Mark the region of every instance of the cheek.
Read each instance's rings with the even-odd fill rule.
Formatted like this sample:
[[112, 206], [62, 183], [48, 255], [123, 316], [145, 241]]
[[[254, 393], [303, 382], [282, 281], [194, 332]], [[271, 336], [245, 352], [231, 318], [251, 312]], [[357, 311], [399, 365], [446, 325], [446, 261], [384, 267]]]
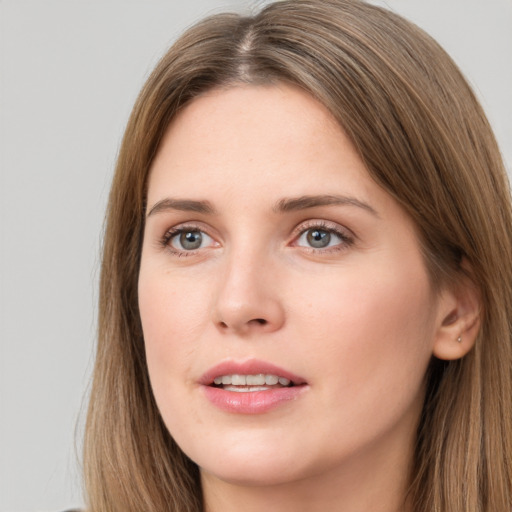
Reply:
[[201, 423], [201, 419], [194, 408], [190, 406], [183, 391], [188, 385], [185, 376], [190, 375], [190, 367], [197, 358], [200, 346], [193, 341], [199, 339], [202, 328], [199, 313], [202, 309], [204, 316], [204, 305], [197, 293], [196, 287], [183, 294], [179, 281], [159, 272], [152, 274], [146, 269], [142, 268], [139, 280], [139, 308], [141, 317], [148, 371], [152, 389], [158, 408], [168, 429], [180, 438], [186, 435], [183, 423], [180, 419], [186, 417], [192, 422]]
[[207, 306], [203, 289], [199, 289], [196, 282], [193, 287], [174, 276], [159, 272], [152, 273], [142, 268], [139, 280], [139, 308], [141, 317], [149, 375], [157, 400], [162, 390], [171, 389], [170, 385], [179, 375], [188, 374], [186, 370], [194, 360], [200, 347], [197, 341], [201, 339], [204, 331]]
[[144, 331], [151, 343], [167, 343], [176, 338], [174, 334], [178, 333], [181, 340], [188, 339], [203, 326], [209, 308], [207, 304], [211, 284], [203, 275], [201, 279], [187, 277], [176, 272], [172, 272], [158, 266], [149, 264], [145, 266], [143, 261], [139, 278], [138, 291], [140, 313]]
[[312, 365], [323, 369], [319, 385], [336, 383], [336, 391], [352, 400], [357, 396], [357, 401], [346, 407], [356, 407], [357, 403], [374, 404], [377, 408], [393, 395], [393, 400], [412, 400], [420, 390], [431, 355], [431, 346], [435, 331], [434, 315], [435, 305], [431, 296], [429, 283], [422, 266], [408, 270], [388, 265], [382, 272], [377, 266], [366, 266], [363, 274], [354, 268], [338, 280], [332, 279], [322, 293], [314, 294], [303, 310], [303, 328], [307, 329], [313, 342], [308, 352], [308, 359]]

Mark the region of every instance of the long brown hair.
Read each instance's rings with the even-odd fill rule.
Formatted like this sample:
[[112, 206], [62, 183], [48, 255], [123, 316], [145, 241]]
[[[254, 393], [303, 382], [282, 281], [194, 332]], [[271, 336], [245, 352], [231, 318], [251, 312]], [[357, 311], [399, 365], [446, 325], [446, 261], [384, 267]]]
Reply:
[[89, 505], [91, 512], [126, 512], [199, 511], [203, 507], [197, 467], [180, 450], [162, 423], [149, 384], [137, 300], [137, 285], [148, 173], [163, 134], [175, 114], [198, 95], [213, 88], [234, 86], [238, 83], [267, 84], [283, 81], [301, 87], [329, 109], [354, 143], [373, 178], [399, 202], [415, 222], [433, 286], [463, 278], [462, 260], [480, 291], [482, 303], [481, 329], [474, 348], [463, 360], [433, 363], [428, 375], [427, 393], [419, 430], [409, 496], [414, 512], [492, 512], [512, 510], [512, 217], [509, 188], [500, 154], [488, 122], [472, 91], [451, 59], [428, 35], [399, 16], [357, 0], [286, 0], [272, 4], [251, 18], [232, 14], [212, 16], [187, 31], [161, 60], [140, 93], [124, 135], [108, 206], [101, 279], [98, 347], [85, 436], [85, 474]]

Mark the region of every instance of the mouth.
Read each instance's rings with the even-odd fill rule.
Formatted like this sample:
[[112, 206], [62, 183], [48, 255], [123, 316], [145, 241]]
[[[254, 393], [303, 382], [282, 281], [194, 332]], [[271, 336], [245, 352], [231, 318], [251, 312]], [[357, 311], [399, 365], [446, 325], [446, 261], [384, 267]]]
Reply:
[[304, 379], [270, 363], [254, 360], [240, 362], [232, 361], [225, 361], [207, 371], [199, 381], [207, 399], [215, 406], [226, 412], [241, 414], [261, 414], [293, 402], [303, 395], [310, 388]]
[[215, 377], [213, 381], [210, 385], [214, 387], [224, 389], [225, 391], [242, 392], [254, 392], [271, 390], [292, 387], [295, 385], [290, 379], [279, 375], [258, 373], [260, 374], [230, 374]]

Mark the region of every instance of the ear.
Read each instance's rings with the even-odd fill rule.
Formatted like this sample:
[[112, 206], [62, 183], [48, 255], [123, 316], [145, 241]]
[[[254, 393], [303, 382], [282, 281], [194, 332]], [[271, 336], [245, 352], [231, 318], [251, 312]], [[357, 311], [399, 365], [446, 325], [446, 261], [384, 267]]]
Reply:
[[[439, 307], [438, 326], [433, 348], [433, 356], [443, 360], [455, 360], [463, 357], [473, 348], [481, 323], [481, 298], [478, 288], [469, 277], [463, 276], [456, 284], [446, 287], [440, 294], [438, 306]], [[467, 270], [467, 265], [463, 265]]]

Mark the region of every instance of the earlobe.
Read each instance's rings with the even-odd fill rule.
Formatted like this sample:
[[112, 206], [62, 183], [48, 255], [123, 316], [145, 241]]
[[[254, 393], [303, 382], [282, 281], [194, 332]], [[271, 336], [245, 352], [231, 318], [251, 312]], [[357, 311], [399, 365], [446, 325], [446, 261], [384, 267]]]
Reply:
[[462, 359], [473, 347], [480, 328], [481, 302], [479, 290], [472, 280], [464, 276], [461, 281], [452, 287], [441, 292], [439, 302], [439, 321], [433, 348], [433, 355], [439, 359], [448, 360]]

